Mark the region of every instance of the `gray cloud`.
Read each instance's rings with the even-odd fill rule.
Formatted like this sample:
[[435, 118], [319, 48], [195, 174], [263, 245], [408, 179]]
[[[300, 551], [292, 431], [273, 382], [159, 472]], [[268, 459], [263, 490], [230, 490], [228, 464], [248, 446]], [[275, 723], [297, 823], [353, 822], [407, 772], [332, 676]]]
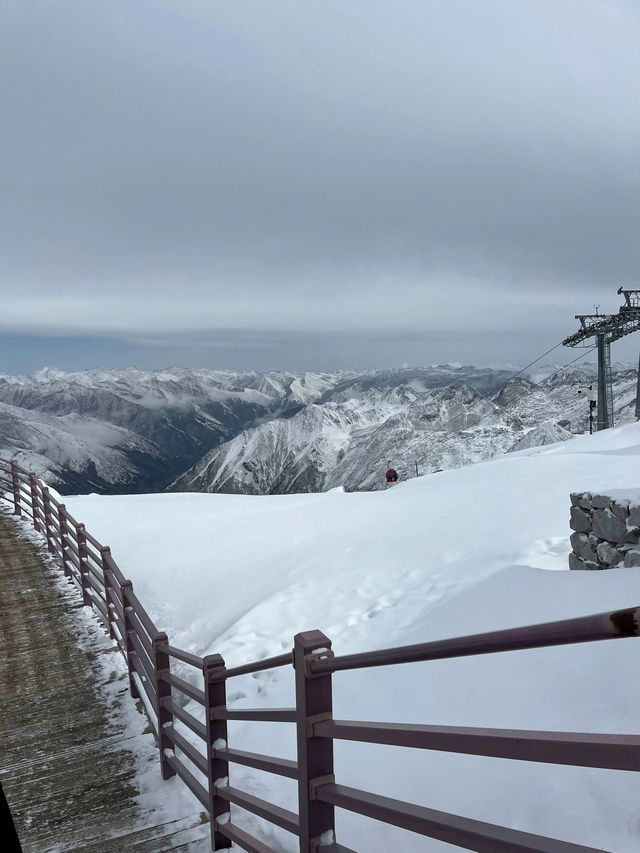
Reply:
[[[156, 337], [236, 330], [428, 334], [455, 341], [461, 333], [511, 330], [530, 334], [532, 346], [572, 330], [574, 312], [614, 297], [618, 283], [635, 284], [639, 267], [640, 185], [640, 8], [635, 2], [587, 0], [414, 0], [324, 0], [257, 0], [231, 4], [196, 0], [113, 2], [5, 0], [0, 11], [0, 95], [4, 129], [0, 143], [0, 288], [4, 297], [0, 330], [22, 332]], [[476, 360], [494, 356], [478, 334]]]

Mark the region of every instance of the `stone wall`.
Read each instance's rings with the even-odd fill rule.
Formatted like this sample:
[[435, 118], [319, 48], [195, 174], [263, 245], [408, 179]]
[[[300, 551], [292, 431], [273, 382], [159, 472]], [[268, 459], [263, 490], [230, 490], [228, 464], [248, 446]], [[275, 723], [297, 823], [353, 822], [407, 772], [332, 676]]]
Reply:
[[640, 567], [640, 493], [624, 492], [616, 490], [606, 495], [586, 492], [571, 494], [571, 510], [570, 527], [574, 531], [570, 536], [572, 551], [569, 556], [570, 569], [597, 570], [619, 567]]

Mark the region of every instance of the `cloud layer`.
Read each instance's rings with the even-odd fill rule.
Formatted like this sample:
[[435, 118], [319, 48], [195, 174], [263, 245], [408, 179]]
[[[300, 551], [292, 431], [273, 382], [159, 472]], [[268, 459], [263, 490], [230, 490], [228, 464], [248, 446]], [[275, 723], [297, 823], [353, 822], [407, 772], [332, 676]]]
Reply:
[[0, 92], [4, 126], [0, 144], [0, 287], [3, 297], [0, 331], [174, 338], [214, 331], [456, 335], [509, 329], [541, 337], [571, 331], [574, 313], [614, 295], [619, 283], [634, 286], [638, 275], [640, 210], [640, 8], [636, 2], [469, 0], [325, 0], [256, 0], [232, 4], [193, 0], [110, 2], [5, 0], [0, 11]]

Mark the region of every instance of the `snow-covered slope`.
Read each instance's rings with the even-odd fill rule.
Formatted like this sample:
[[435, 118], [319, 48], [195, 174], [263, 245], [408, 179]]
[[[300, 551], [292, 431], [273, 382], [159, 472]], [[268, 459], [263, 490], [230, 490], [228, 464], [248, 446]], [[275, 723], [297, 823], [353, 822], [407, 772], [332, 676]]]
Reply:
[[[27, 448], [42, 455], [40, 468], [56, 472], [55, 482], [66, 491], [111, 490], [117, 486], [128, 491], [160, 490], [215, 446], [234, 436], [246, 426], [304, 404], [321, 396], [344, 375], [274, 373], [270, 374], [174, 369], [159, 371], [143, 371], [134, 369], [69, 373], [46, 368], [30, 377], [0, 375], [0, 401], [13, 407], [14, 420], [12, 429], [0, 434], [1, 447], [10, 455]], [[31, 442], [43, 421], [42, 416], [48, 416], [52, 429], [66, 430], [65, 423], [54, 418], [80, 416], [104, 423], [105, 447], [96, 439], [83, 450], [88, 464], [83, 468], [76, 455], [73, 442], [68, 443], [65, 457], [64, 442], [54, 442], [55, 450], [50, 456], [43, 442]], [[108, 449], [115, 427], [123, 428], [143, 450], [156, 465], [139, 464], [133, 458], [127, 468], [126, 457], [110, 467]], [[100, 477], [96, 478], [93, 463], [100, 468]]]
[[[66, 499], [71, 512], [107, 543], [154, 618], [176, 644], [198, 653], [221, 652], [230, 666], [290, 649], [294, 632], [320, 627], [340, 654], [569, 617], [640, 604], [640, 569], [585, 573], [567, 572], [569, 492], [639, 487], [640, 425], [632, 424], [599, 434], [506, 455], [495, 460], [413, 479], [385, 492], [304, 494], [262, 497], [201, 494], [168, 494], [118, 497], [88, 496]], [[624, 640], [343, 673], [334, 678], [334, 707], [337, 718], [575, 731], [637, 733], [640, 686], [637, 669], [640, 639]], [[640, 774], [584, 769], [336, 742], [336, 772], [340, 782], [440, 809], [620, 853], [636, 853], [639, 834]], [[443, 845], [342, 812], [337, 817], [341, 843], [367, 853], [442, 851]], [[292, 699], [292, 672], [284, 669], [230, 681], [228, 699], [232, 707], [287, 707]], [[230, 743], [237, 748], [294, 758], [295, 738], [290, 726], [275, 724], [230, 723]], [[234, 765], [233, 784], [295, 810], [295, 784]], [[295, 845], [288, 834], [265, 830], [258, 820], [241, 812], [239, 817], [280, 851], [294, 851]], [[172, 786], [172, 799], [189, 798], [179, 782], [159, 783]], [[199, 716], [200, 707], [190, 702], [188, 710]]]
[[516, 451], [556, 443], [567, 440], [572, 437], [572, 433], [564, 427], [559, 424], [552, 421], [547, 421], [534, 428], [527, 432], [513, 444], [511, 450]]
[[[93, 370], [68, 373], [47, 367], [30, 377], [0, 375], [0, 401], [13, 407], [14, 425], [0, 437], [5, 456], [28, 449], [39, 454], [39, 468], [64, 491], [160, 490], [212, 450], [252, 426], [329, 399], [335, 388], [337, 401], [356, 400], [364, 394], [388, 392], [405, 383], [420, 389], [444, 386], [452, 382], [470, 381], [484, 392], [492, 391], [509, 376], [509, 372], [464, 366], [437, 365], [433, 367], [385, 371], [323, 373], [253, 372], [173, 369], [145, 371], [132, 368], [120, 370]], [[105, 435], [112, 435], [111, 427], [120, 427], [136, 435], [157, 462], [148, 466], [138, 459], [128, 464], [126, 454], [110, 467], [106, 447], [86, 444], [82, 455], [87, 465], [79, 463], [73, 442], [68, 442], [68, 454], [64, 453], [65, 441], [53, 442], [57, 450], [49, 457], [42, 441], [31, 441], [41, 430], [42, 415], [56, 418], [77, 415], [105, 423]], [[323, 471], [328, 470], [332, 459], [311, 448], [309, 458], [316, 458]], [[314, 488], [313, 465], [302, 476], [298, 487]], [[368, 414], [353, 409], [346, 418], [371, 424]], [[66, 431], [64, 423], [51, 420], [51, 427]], [[310, 412], [304, 419], [310, 428], [315, 416]], [[100, 476], [96, 476], [93, 466], [100, 466]]]
[[167, 465], [169, 461], [157, 446], [136, 433], [97, 419], [74, 413], [58, 416], [39, 413], [0, 403], [0, 458], [15, 458], [24, 469], [36, 472], [47, 481], [66, 491], [97, 490], [107, 492], [127, 492], [133, 487], [150, 489], [157, 478], [157, 471]]
[[[564, 371], [537, 385], [523, 376], [506, 385], [512, 372], [470, 366], [434, 365], [430, 367], [329, 374], [275, 372], [269, 373], [174, 369], [155, 371], [123, 370], [65, 373], [47, 368], [31, 377], [0, 376], [0, 402], [13, 407], [13, 427], [0, 434], [0, 445], [5, 455], [31, 450], [42, 456], [40, 468], [56, 473], [55, 481], [63, 491], [159, 491], [175, 481], [174, 489], [259, 494], [311, 491], [343, 486], [349, 490], [379, 488], [389, 460], [404, 479], [422, 473], [463, 465], [518, 448], [564, 437], [588, 429], [586, 391], [594, 377], [591, 369]], [[100, 445], [97, 429], [78, 458], [74, 442], [54, 441], [52, 455], [39, 437], [43, 415], [50, 418], [51, 427], [66, 432], [69, 426], [55, 418], [81, 417], [104, 423], [105, 444]], [[617, 423], [633, 416], [636, 370], [617, 368], [615, 391]], [[110, 453], [114, 426], [127, 430], [119, 457]]]
[[362, 391], [356, 398], [307, 406], [292, 417], [275, 419], [246, 431], [213, 451], [169, 487], [176, 491], [203, 491], [248, 494], [280, 494], [323, 490], [341, 485], [350, 490], [376, 488], [390, 458], [401, 471], [412, 471], [415, 458], [423, 464], [428, 456], [433, 467], [453, 467], [483, 456], [484, 433], [476, 431], [477, 441], [470, 440], [463, 446], [458, 437], [462, 431], [490, 416], [501, 420], [503, 436], [495, 447], [506, 451], [513, 442], [513, 429], [501, 409], [467, 386], [421, 391], [402, 385], [391, 389]]
[[[506, 385], [493, 400], [479, 388], [490, 389], [499, 376], [466, 368], [468, 381], [477, 383], [476, 387], [460, 382], [460, 371], [436, 368], [434, 377], [426, 370], [387, 371], [342, 380], [316, 403], [287, 418], [274, 419], [245, 431], [213, 450], [171, 485], [170, 490], [258, 494], [278, 494], [321, 490], [341, 486], [348, 490], [381, 489], [389, 460], [404, 479], [422, 473], [457, 467], [513, 450], [563, 440], [588, 428], [587, 390], [594, 374], [583, 369], [558, 374], [539, 384], [521, 377]], [[632, 417], [637, 372], [623, 369], [616, 374], [617, 421]], [[457, 383], [439, 387], [438, 382], [451, 380], [452, 373], [458, 377]]]
[[[596, 388], [595, 367], [588, 366], [558, 371], [558, 367], [548, 367], [545, 371], [538, 369], [535, 376], [535, 383], [530, 380], [534, 377], [525, 378], [519, 377], [505, 387], [496, 398], [497, 403], [504, 406], [516, 416], [524, 417], [537, 424], [549, 421], [559, 423], [574, 432], [584, 432], [588, 430], [588, 397], [591, 387]], [[618, 365], [613, 375], [614, 416], [616, 424], [630, 421], [634, 416], [637, 376], [637, 370], [623, 365]], [[545, 373], [553, 375], [545, 379]]]

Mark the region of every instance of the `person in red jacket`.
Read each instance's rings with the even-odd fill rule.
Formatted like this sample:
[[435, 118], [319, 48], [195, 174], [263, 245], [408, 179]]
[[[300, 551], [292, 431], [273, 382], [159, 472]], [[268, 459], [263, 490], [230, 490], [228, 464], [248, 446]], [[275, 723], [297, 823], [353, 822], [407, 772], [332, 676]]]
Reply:
[[385, 489], [395, 484], [398, 480], [398, 474], [396, 470], [392, 467], [390, 462], [388, 462], [388, 468], [385, 475], [386, 483]]

